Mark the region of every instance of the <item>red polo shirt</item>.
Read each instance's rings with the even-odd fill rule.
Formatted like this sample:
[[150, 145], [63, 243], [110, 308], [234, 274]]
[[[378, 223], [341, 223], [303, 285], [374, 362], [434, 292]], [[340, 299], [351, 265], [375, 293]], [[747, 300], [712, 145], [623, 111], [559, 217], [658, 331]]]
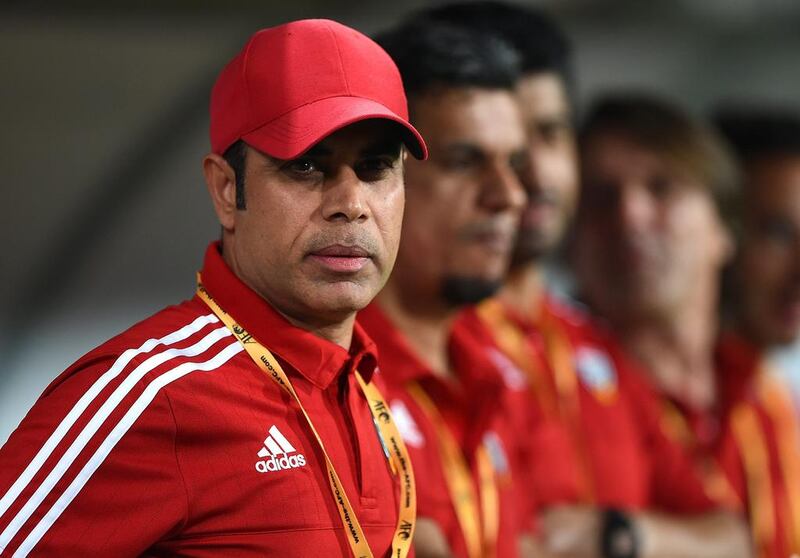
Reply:
[[[720, 460], [736, 492], [747, 505], [758, 553], [761, 558], [782, 558], [800, 553], [800, 487], [796, 480], [800, 474], [800, 443], [798, 418], [791, 408], [791, 399], [787, 396], [784, 401], [771, 400], [764, 390], [768, 372], [760, 367], [763, 356], [757, 348], [738, 335], [726, 334], [720, 340], [717, 350], [717, 357], [724, 413], [724, 432], [720, 450]], [[752, 413], [754, 429], [737, 427], [743, 411]], [[787, 412], [780, 413], [781, 402]]]
[[[657, 397], [643, 380], [642, 373], [620, 348], [612, 336], [581, 311], [546, 297], [544, 304], [551, 328], [558, 328], [558, 334], [566, 339], [573, 370], [577, 380], [573, 395], [556, 387], [556, 368], [546, 347], [545, 336], [532, 319], [506, 307], [502, 308], [505, 321], [518, 329], [530, 345], [529, 355], [540, 375], [529, 399], [529, 404], [542, 409], [538, 425], [532, 430], [532, 452], [536, 455], [533, 477], [537, 502], [542, 507], [560, 504], [586, 504], [629, 509], [658, 508], [673, 512], [704, 511], [714, 505], [707, 496], [691, 461], [682, 448], [668, 438], [662, 428]], [[461, 319], [469, 323], [481, 322], [489, 337], [498, 340], [491, 324], [470, 310]], [[570, 408], [569, 397], [578, 402]]]
[[[0, 452], [0, 554], [16, 552], [47, 556], [308, 556], [352, 554], [329, 486], [323, 454], [295, 402], [253, 363], [240, 344], [197, 297], [159, 312], [87, 354], [51, 383]], [[376, 362], [374, 345], [358, 326], [349, 351], [289, 324], [268, 303], [242, 283], [223, 262], [216, 243], [207, 250], [202, 274], [204, 283], [217, 302], [278, 357], [317, 428], [376, 556], [388, 554], [397, 518], [399, 488], [390, 471], [364, 397], [353, 372], [357, 370], [370, 382]]]
[[523, 522], [524, 514], [532, 508], [529, 502], [530, 492], [520, 471], [527, 471], [526, 462], [529, 457], [518, 436], [524, 416], [520, 414], [507, 414], [507, 409], [519, 409], [519, 405], [508, 405], [509, 398], [513, 398], [478, 340], [465, 331], [454, 331], [450, 341], [450, 363], [458, 381], [449, 381], [433, 373], [410, 348], [403, 336], [374, 303], [358, 314], [358, 320], [377, 344], [380, 356], [381, 375], [388, 386], [387, 394], [395, 419], [407, 445], [415, 470], [418, 499], [418, 516], [434, 520], [444, 532], [454, 557], [468, 557], [467, 548], [447, 486], [434, 427], [425, 412], [406, 388], [414, 382], [421, 387], [434, 404], [461, 448], [473, 474], [476, 487], [479, 483], [474, 453], [480, 444], [487, 446], [494, 467], [499, 499], [499, 530], [496, 557], [518, 556], [517, 540], [520, 530], [530, 526]]

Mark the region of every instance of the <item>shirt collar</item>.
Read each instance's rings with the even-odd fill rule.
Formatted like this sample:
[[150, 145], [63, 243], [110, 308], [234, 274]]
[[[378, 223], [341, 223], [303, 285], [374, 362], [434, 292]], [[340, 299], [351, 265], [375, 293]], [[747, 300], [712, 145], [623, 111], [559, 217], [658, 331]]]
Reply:
[[[415, 381], [441, 381], [419, 357], [406, 341], [403, 335], [393, 324], [381, 309], [378, 303], [374, 302], [358, 314], [357, 320], [367, 331], [378, 347], [379, 359], [389, 376], [384, 376], [387, 382], [403, 385]], [[448, 342], [449, 355], [452, 366], [460, 381], [461, 387], [469, 393], [481, 392], [488, 388], [500, 388], [502, 379], [486, 355], [486, 346], [492, 346], [479, 333], [463, 325], [463, 320], [457, 320], [451, 331]]]
[[752, 395], [753, 378], [757, 371], [761, 355], [757, 348], [743, 337], [736, 333], [729, 331], [722, 333], [715, 349], [715, 356], [718, 381], [723, 405], [730, 405], [743, 398]]
[[392, 384], [401, 385], [416, 381], [421, 381], [426, 378], [434, 375], [427, 365], [422, 362], [406, 341], [404, 337], [384, 313], [377, 302], [373, 302], [357, 314], [357, 323], [364, 328], [375, 342], [379, 357], [379, 363], [383, 364], [389, 375], [383, 374], [385, 381]]
[[474, 308], [467, 308], [453, 326], [449, 340], [449, 347], [450, 359], [463, 382], [470, 387], [473, 392], [482, 393], [486, 396], [497, 393], [503, 386], [502, 377], [496, 366], [488, 356], [488, 351], [496, 346], [492, 334], [474, 312]]
[[760, 357], [760, 351], [750, 342], [738, 333], [731, 331], [726, 331], [721, 334], [716, 347], [717, 358], [727, 364], [737, 363], [743, 368], [754, 369], [756, 366]]
[[341, 372], [359, 371], [366, 382], [370, 381], [377, 361], [375, 344], [357, 323], [354, 328], [350, 351], [330, 341], [317, 336], [308, 331], [293, 325], [272, 307], [269, 302], [242, 282], [222, 259], [220, 242], [210, 243], [206, 252], [201, 277], [205, 287], [223, 309], [231, 315], [256, 339], [314, 385], [325, 390]]
[[384, 370], [381, 375], [388, 384], [402, 387], [411, 382], [418, 382], [429, 394], [446, 420], [463, 422], [460, 441], [467, 455], [471, 455], [482, 441], [484, 432], [498, 414], [503, 412], [501, 398], [503, 391], [502, 378], [488, 358], [480, 336], [456, 323], [451, 332], [448, 344], [449, 355], [454, 370], [460, 380], [458, 385], [444, 380], [435, 374], [421, 361], [400, 332], [383, 312], [377, 303], [374, 302], [358, 314], [358, 319], [373, 338], [378, 347], [380, 362]]

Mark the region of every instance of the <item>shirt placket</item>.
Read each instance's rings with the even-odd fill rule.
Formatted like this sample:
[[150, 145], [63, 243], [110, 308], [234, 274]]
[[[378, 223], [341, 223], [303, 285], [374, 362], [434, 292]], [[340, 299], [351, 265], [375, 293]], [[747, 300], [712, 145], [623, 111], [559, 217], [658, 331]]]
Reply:
[[[344, 394], [346, 403], [345, 419], [348, 423], [352, 437], [351, 442], [354, 453], [353, 459], [355, 463], [356, 483], [359, 494], [359, 502], [365, 519], [371, 521], [378, 521], [380, 517], [371, 517], [370, 511], [377, 511], [379, 488], [378, 475], [382, 472], [374, 466], [380, 462], [386, 463], [383, 445], [369, 409], [369, 404], [359, 386], [353, 368], [371, 365], [356, 357], [346, 364], [346, 372], [347, 382], [342, 386], [348, 392]], [[362, 370], [362, 374], [368, 377], [372, 370]], [[387, 466], [386, 471], [390, 474]]]

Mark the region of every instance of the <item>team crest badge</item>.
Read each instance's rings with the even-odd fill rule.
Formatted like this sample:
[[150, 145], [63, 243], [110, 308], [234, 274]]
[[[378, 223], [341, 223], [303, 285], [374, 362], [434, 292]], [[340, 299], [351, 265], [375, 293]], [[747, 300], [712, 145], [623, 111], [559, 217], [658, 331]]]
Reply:
[[422, 448], [425, 444], [425, 439], [417, 424], [408, 408], [402, 400], [395, 400], [390, 403], [391, 412], [395, 424], [404, 442], [408, 445], [417, 448]]
[[607, 404], [613, 401], [617, 393], [617, 374], [613, 364], [606, 353], [595, 348], [583, 346], [578, 348], [575, 355], [577, 373], [581, 381], [597, 399], [603, 403]]
[[508, 457], [503, 442], [495, 431], [486, 431], [483, 436], [482, 442], [487, 453], [493, 469], [499, 479], [509, 481], [511, 472]]
[[486, 353], [501, 376], [506, 387], [514, 391], [520, 391], [528, 388], [528, 381], [525, 373], [516, 366], [505, 354], [493, 347], [486, 347]]

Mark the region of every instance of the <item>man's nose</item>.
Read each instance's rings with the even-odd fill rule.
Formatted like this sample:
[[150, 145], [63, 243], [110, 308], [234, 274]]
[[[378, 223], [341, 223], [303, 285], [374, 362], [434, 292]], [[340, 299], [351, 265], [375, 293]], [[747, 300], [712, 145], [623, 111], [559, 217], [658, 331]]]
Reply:
[[508, 162], [496, 162], [489, 165], [483, 184], [481, 199], [482, 205], [494, 212], [510, 210], [522, 210], [527, 200], [527, 196], [516, 172]]
[[653, 219], [654, 211], [653, 201], [650, 196], [643, 187], [635, 184], [628, 184], [623, 186], [618, 199], [616, 215], [619, 228], [629, 232], [635, 232], [640, 231], [647, 227]]
[[323, 216], [326, 220], [340, 220], [348, 222], [368, 220], [368, 205], [364, 198], [367, 186], [358, 176], [354, 169], [349, 166], [342, 166], [332, 175], [326, 178], [323, 188], [322, 210]]

